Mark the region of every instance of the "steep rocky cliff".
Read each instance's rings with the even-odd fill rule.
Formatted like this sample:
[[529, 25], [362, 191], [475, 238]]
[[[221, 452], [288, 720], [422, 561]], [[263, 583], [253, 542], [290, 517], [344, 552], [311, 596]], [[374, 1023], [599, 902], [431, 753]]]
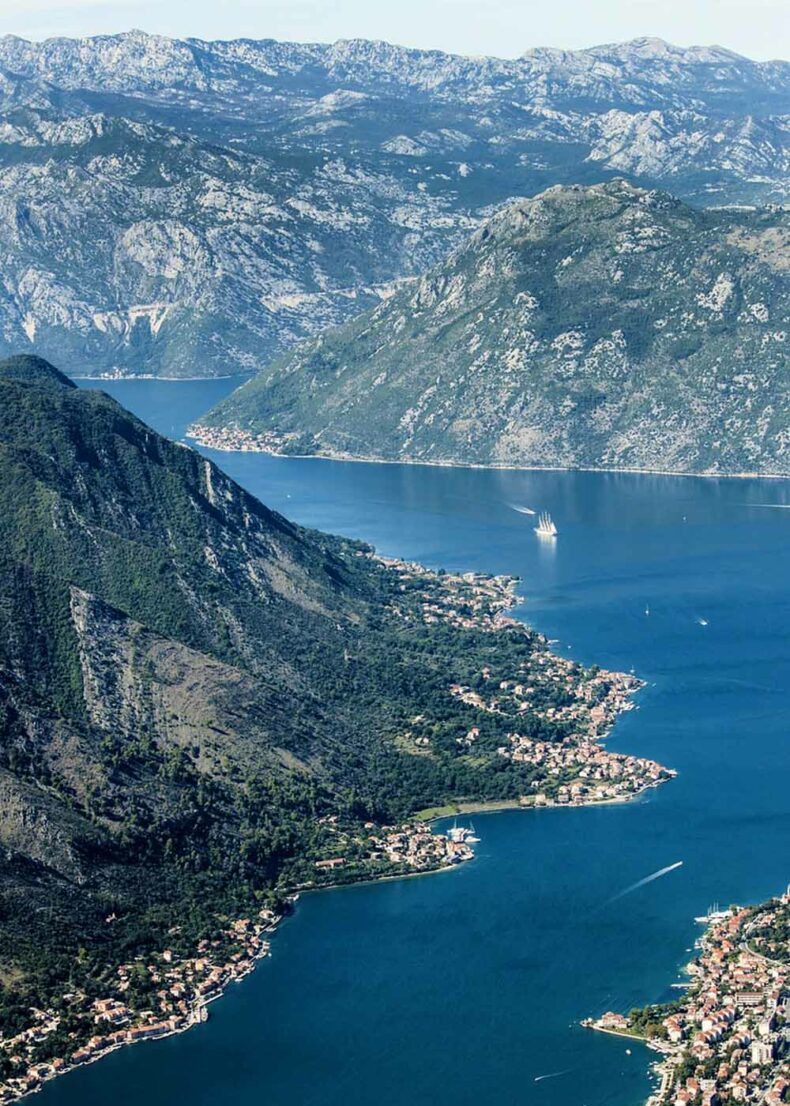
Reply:
[[625, 174], [644, 185], [664, 185], [700, 205], [780, 201], [788, 194], [788, 64], [756, 63], [719, 48], [681, 49], [650, 39], [580, 51], [534, 50], [514, 60], [464, 58], [361, 41], [319, 45], [248, 41], [222, 42], [179, 41], [135, 33], [35, 43], [9, 36], [0, 40], [0, 353], [28, 349], [45, 353], [70, 372], [195, 376], [251, 372], [264, 367], [276, 352], [389, 296], [392, 282], [422, 274], [500, 204], [557, 183], [587, 183]]

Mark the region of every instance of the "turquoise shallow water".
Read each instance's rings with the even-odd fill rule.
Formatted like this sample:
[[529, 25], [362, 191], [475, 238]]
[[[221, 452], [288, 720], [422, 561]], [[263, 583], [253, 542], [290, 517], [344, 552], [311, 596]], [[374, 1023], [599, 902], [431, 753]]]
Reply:
[[[447, 874], [305, 896], [275, 938], [272, 958], [213, 1007], [210, 1022], [184, 1035], [127, 1050], [46, 1086], [42, 1106], [161, 1106], [189, 1101], [193, 1106], [420, 1106], [540, 1104], [551, 1106], [639, 1106], [649, 1091], [647, 1051], [578, 1028], [580, 1017], [667, 996], [697, 934], [693, 919], [713, 902], [758, 900], [779, 890], [790, 877], [790, 649], [788, 645], [790, 512], [768, 504], [790, 503], [786, 481], [718, 481], [629, 475], [509, 472], [284, 460], [257, 455], [216, 454], [217, 462], [264, 501], [301, 522], [372, 540], [383, 552], [418, 558], [431, 565], [521, 574], [524, 616], [575, 657], [635, 671], [649, 681], [636, 710], [618, 723], [611, 747], [655, 757], [680, 770], [677, 779], [636, 804], [601, 809], [497, 814], [474, 819], [481, 840], [474, 862]], [[180, 435], [186, 422], [217, 399], [223, 384], [134, 382], [105, 387], [163, 432]], [[553, 549], [535, 540], [531, 519], [510, 509], [512, 503], [550, 509], [561, 532]], [[612, 904], [606, 901], [629, 884], [680, 859], [684, 866]]]

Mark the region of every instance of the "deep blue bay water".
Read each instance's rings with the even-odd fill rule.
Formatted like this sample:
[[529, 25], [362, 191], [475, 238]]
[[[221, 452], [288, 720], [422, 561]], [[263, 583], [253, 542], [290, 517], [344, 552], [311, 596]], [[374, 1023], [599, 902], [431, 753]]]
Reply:
[[[260, 499], [299, 522], [370, 540], [384, 553], [418, 559], [429, 566], [517, 573], [522, 577], [520, 613], [573, 658], [634, 671], [648, 681], [637, 710], [619, 720], [609, 747], [656, 758], [679, 771], [678, 778], [632, 805], [476, 816], [480, 842], [475, 860], [457, 870], [432, 876], [306, 895], [274, 938], [272, 957], [212, 1007], [209, 1023], [177, 1037], [128, 1049], [45, 1086], [43, 1106], [287, 1106], [521, 1106], [640, 1106], [649, 1092], [649, 1051], [585, 1031], [576, 1024], [583, 1016], [668, 997], [699, 930], [692, 920], [712, 903], [757, 901], [780, 890], [790, 878], [790, 645], [789, 513], [787, 481], [698, 479], [609, 474], [494, 471], [325, 462], [206, 452]], [[188, 421], [216, 401], [230, 382], [120, 382], [101, 385], [158, 429], [179, 437]], [[508, 504], [551, 510], [561, 533], [553, 547], [541, 544], [532, 532], [534, 521]], [[611, 904], [610, 897], [645, 876], [681, 859], [684, 866]]]

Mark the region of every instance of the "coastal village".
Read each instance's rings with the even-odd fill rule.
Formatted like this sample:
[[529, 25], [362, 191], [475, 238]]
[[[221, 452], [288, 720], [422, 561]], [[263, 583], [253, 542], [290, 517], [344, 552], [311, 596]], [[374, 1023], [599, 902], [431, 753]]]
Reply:
[[732, 1106], [743, 1103], [777, 1106], [790, 1101], [790, 888], [781, 898], [753, 908], [736, 907], [707, 915], [707, 929], [698, 942], [699, 956], [687, 969], [692, 981], [683, 999], [664, 1007], [650, 1007], [625, 1015], [613, 1012], [583, 1023], [591, 1028], [641, 1038], [664, 1055], [655, 1068], [660, 1085], [647, 1106]]
[[[0, 1040], [0, 1056], [13, 1073], [0, 1084], [0, 1103], [8, 1103], [39, 1088], [43, 1082], [78, 1066], [96, 1060], [125, 1045], [160, 1038], [186, 1029], [207, 1019], [207, 1004], [220, 996], [228, 984], [250, 973], [256, 961], [269, 953], [269, 938], [280, 918], [273, 910], [263, 909], [255, 916], [235, 920], [219, 937], [200, 942], [194, 956], [182, 958], [172, 949], [118, 966], [116, 983], [103, 996], [92, 999], [77, 991], [64, 997], [65, 1014], [49, 1010], [32, 1011], [33, 1025], [16, 1036]], [[50, 1039], [56, 1035], [66, 1017], [73, 1028], [69, 1034], [70, 1045], [58, 1055], [42, 1059]], [[148, 1009], [140, 1010], [129, 998], [131, 990], [139, 991], [141, 982], [150, 1000]]]
[[325, 835], [326, 856], [314, 862], [315, 876], [291, 888], [296, 892], [365, 879], [390, 878], [444, 869], [473, 858], [474, 854], [468, 842], [476, 840], [466, 828], [458, 827], [445, 833], [434, 832], [426, 822], [417, 820], [399, 825], [380, 827], [369, 821], [359, 830], [341, 826], [335, 814], [320, 819]]
[[[500, 681], [489, 699], [468, 688], [456, 686], [451, 689], [453, 694], [485, 711], [505, 713], [517, 719], [526, 715], [567, 729], [569, 735], [560, 740], [536, 740], [515, 730], [508, 735], [508, 744], [498, 748], [498, 754], [518, 763], [532, 765], [540, 774], [533, 784], [533, 793], [522, 797], [520, 805], [533, 806], [565, 805], [628, 799], [673, 777], [676, 773], [652, 760], [608, 752], [600, 743], [610, 730], [618, 714], [633, 709], [632, 696], [643, 684], [632, 676], [598, 669], [580, 682], [577, 665], [550, 653], [544, 653], [535, 659], [539, 675], [527, 683], [513, 680]], [[562, 690], [569, 701], [563, 705], [536, 706], [530, 701], [547, 681]]]
[[[516, 589], [519, 577], [511, 575], [492, 575], [475, 572], [456, 574], [445, 572], [437, 573], [417, 563], [374, 555], [376, 561], [398, 576], [401, 593], [416, 596], [419, 618], [425, 624], [444, 622], [456, 627], [492, 632], [508, 624], [522, 625], [507, 616], [506, 612], [517, 605]], [[415, 609], [412, 604], [404, 603], [390, 608], [395, 615], [407, 621], [415, 617]]]
[[[432, 572], [416, 564], [379, 557], [365, 550], [399, 580], [389, 612], [406, 622], [441, 622], [484, 633], [515, 626], [531, 645], [519, 670], [504, 677], [486, 667], [476, 674], [475, 686], [450, 684], [446, 694], [466, 704], [473, 713], [503, 721], [508, 743], [487, 750], [486, 756], [507, 758], [532, 770], [531, 790], [506, 805], [522, 807], [556, 806], [627, 800], [675, 775], [655, 762], [606, 751], [601, 744], [619, 714], [633, 708], [632, 696], [643, 684], [633, 676], [581, 666], [552, 652], [548, 641], [507, 614], [516, 603], [517, 577]], [[284, 912], [266, 907], [241, 918], [225, 921], [219, 934], [191, 951], [169, 948], [118, 966], [115, 981], [96, 997], [77, 991], [64, 997], [58, 1010], [32, 1010], [29, 1027], [0, 1041], [0, 1103], [9, 1103], [39, 1088], [44, 1081], [100, 1058], [125, 1045], [181, 1032], [207, 1019], [209, 1005], [231, 983], [243, 978], [270, 949], [270, 939]], [[285, 910], [304, 891], [367, 879], [402, 877], [451, 868], [473, 858], [474, 830], [456, 825], [440, 833], [418, 818], [399, 825], [344, 823], [333, 813], [319, 819], [321, 854], [311, 861], [312, 873], [284, 891]], [[399, 745], [417, 755], [431, 755], [431, 739], [422, 732], [423, 717], [416, 715]], [[457, 738], [458, 755], [479, 755], [480, 726], [473, 725]], [[546, 730], [552, 739], [535, 739], [522, 732], [527, 721]]]
[[265, 452], [275, 454], [281, 453], [286, 444], [298, 436], [293, 433], [281, 433], [273, 431], [264, 431], [254, 434], [246, 430], [232, 427], [210, 427], [197, 423], [188, 427], [187, 436], [201, 447], [230, 452]]
[[[530, 791], [519, 797], [517, 805], [541, 807], [627, 800], [674, 777], [676, 773], [653, 760], [609, 752], [601, 744], [620, 714], [634, 709], [633, 697], [645, 684], [633, 675], [582, 666], [551, 651], [549, 642], [540, 634], [532, 634], [533, 652], [517, 673], [504, 678], [485, 667], [477, 676], [476, 686], [450, 685], [450, 694], [483, 714], [506, 719], [513, 723], [505, 744], [498, 746], [495, 754], [536, 769]], [[517, 602], [515, 591], [519, 579], [512, 576], [488, 576], [477, 573], [436, 575], [416, 564], [380, 558], [386, 566], [400, 574], [403, 589], [417, 583], [427, 590], [418, 605], [423, 622], [446, 621], [456, 626], [493, 631], [508, 624], [521, 626], [507, 613]], [[418, 717], [407, 737], [422, 752], [430, 752], [430, 739], [420, 732]], [[473, 726], [456, 740], [471, 752], [479, 745], [480, 727]], [[519, 723], [540, 724], [552, 737], [544, 740], [520, 732]], [[410, 617], [408, 607], [400, 617]]]
[[[40, 1088], [43, 1082], [79, 1066], [96, 1061], [123, 1046], [176, 1034], [208, 1019], [208, 1004], [220, 997], [229, 984], [244, 978], [261, 958], [270, 955], [270, 938], [283, 916], [266, 907], [252, 916], [235, 919], [216, 939], [200, 941], [194, 956], [181, 957], [172, 949], [118, 966], [116, 983], [97, 999], [78, 992], [64, 997], [70, 1026], [68, 1046], [58, 1055], [42, 1059], [51, 1038], [58, 1034], [64, 1016], [52, 1010], [31, 1010], [31, 1026], [13, 1037], [0, 1040], [0, 1059], [13, 1074], [0, 1083], [0, 1103], [9, 1103]], [[446, 833], [434, 833], [425, 823], [417, 822], [370, 832], [365, 839], [369, 860], [393, 876], [421, 873], [449, 867], [472, 858], [471, 831], [465, 827], [453, 827]], [[327, 885], [325, 879], [347, 864], [343, 856], [315, 861], [316, 875], [323, 878], [305, 886]], [[138, 991], [141, 979], [149, 999], [149, 1008], [142, 1010], [128, 998], [132, 990]]]
[[676, 774], [653, 760], [608, 752], [596, 740], [583, 740], [558, 746], [513, 735], [510, 748], [502, 748], [502, 755], [540, 766], [548, 778], [564, 779], [576, 775], [572, 782], [558, 784], [554, 798], [548, 789], [537, 790], [533, 797], [526, 797], [522, 805], [544, 806], [622, 801], [630, 799], [648, 788], [654, 787]]

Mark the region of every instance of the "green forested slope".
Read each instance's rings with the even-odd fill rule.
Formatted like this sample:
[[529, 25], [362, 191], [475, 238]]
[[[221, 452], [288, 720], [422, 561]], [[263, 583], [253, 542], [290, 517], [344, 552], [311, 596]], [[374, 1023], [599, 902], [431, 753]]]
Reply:
[[[174, 923], [198, 937], [216, 916], [319, 875], [313, 861], [328, 850], [326, 817], [354, 829], [367, 820], [390, 823], [413, 810], [454, 797], [511, 798], [523, 793], [541, 772], [497, 754], [514, 722], [503, 714], [483, 712], [449, 693], [452, 683], [472, 686], [541, 668], [546, 642], [518, 625], [469, 621], [475, 596], [465, 583], [452, 601], [462, 615], [431, 622], [420, 614], [426, 601], [449, 594], [441, 576], [388, 569], [362, 545], [300, 528], [257, 502], [201, 455], [160, 437], [103, 393], [77, 390], [45, 362], [24, 357], [0, 364], [0, 961], [10, 1002], [21, 986], [29, 1004], [94, 963], [98, 972], [133, 950], [155, 947]], [[520, 732], [561, 739], [568, 728], [533, 714], [519, 716]], [[544, 681], [534, 702], [540, 707], [568, 701], [567, 688]], [[429, 752], [402, 737], [416, 721], [431, 743]], [[462, 739], [474, 724], [478, 730], [473, 756]]]

